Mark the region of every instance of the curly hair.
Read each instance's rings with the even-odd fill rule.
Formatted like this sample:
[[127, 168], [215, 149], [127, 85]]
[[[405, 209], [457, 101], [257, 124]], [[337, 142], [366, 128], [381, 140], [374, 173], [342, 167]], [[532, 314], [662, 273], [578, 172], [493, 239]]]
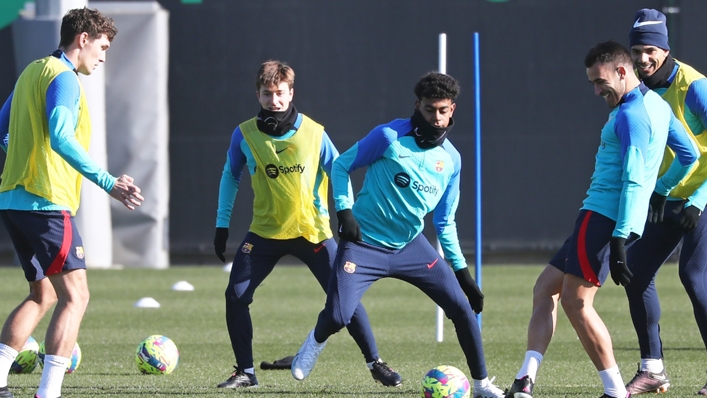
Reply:
[[631, 53], [622, 45], [614, 41], [607, 41], [605, 42], [599, 43], [590, 49], [587, 54], [584, 62], [586, 68], [591, 68], [595, 63], [622, 65], [632, 65]]
[[103, 15], [96, 9], [90, 9], [85, 7], [70, 10], [63, 16], [60, 32], [60, 47], [68, 47], [74, 40], [76, 36], [84, 32], [88, 33], [90, 40], [98, 39], [102, 34], [106, 35], [109, 41], [113, 40], [118, 31], [114, 24], [113, 19]]
[[440, 73], [436, 71], [431, 71], [422, 76], [414, 88], [414, 92], [419, 101], [423, 98], [436, 99], [449, 99], [454, 101], [460, 93], [461, 89], [456, 79], [446, 74]]

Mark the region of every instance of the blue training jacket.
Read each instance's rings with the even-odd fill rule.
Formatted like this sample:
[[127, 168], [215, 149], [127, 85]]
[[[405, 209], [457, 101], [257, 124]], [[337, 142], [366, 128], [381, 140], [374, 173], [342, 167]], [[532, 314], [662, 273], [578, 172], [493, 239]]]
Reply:
[[[455, 220], [455, 214], [459, 201], [459, 192], [461, 161], [460, 154], [447, 138], [441, 146], [428, 149], [420, 149], [412, 136], [407, 135], [414, 129], [410, 119], [406, 117], [378, 126], [335, 160], [331, 176], [336, 210], [351, 209], [360, 226], [364, 242], [387, 248], [400, 249], [413, 240], [424, 229], [424, 215], [434, 211], [433, 222], [445, 256], [455, 271], [466, 267], [467, 263], [460, 249]], [[364, 166], [368, 166], [362, 188], [356, 197], [355, 204], [351, 200], [351, 187], [349, 173]]]
[[675, 118], [669, 105], [657, 94], [642, 84], [625, 94], [619, 104], [610, 114], [601, 134], [601, 142], [596, 156], [595, 169], [582, 209], [595, 211], [617, 222], [612, 236], [626, 238], [632, 233], [642, 236], [651, 195], [656, 185], [656, 179], [662, 160], [666, 144], [675, 151], [677, 156], [669, 171], [660, 178], [659, 185], [669, 190], [675, 187], [690, 170], [699, 155], [695, 142], [691, 139], [680, 122]]

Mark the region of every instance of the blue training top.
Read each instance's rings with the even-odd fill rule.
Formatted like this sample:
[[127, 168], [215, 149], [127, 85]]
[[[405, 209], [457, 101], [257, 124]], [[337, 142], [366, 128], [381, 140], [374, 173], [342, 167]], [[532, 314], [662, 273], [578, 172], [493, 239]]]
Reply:
[[595, 170], [582, 209], [595, 211], [615, 221], [616, 225], [613, 236], [626, 238], [632, 233], [642, 235], [646, 219], [650, 196], [656, 185], [656, 180], [666, 144], [675, 151], [677, 157], [669, 171], [660, 178], [659, 185], [668, 191], [675, 187], [690, 170], [699, 155], [696, 145], [679, 121], [675, 118], [669, 105], [657, 94], [642, 84], [625, 94], [619, 104], [610, 114], [601, 134], [601, 144], [596, 156]]
[[[455, 271], [468, 266], [460, 248], [455, 220], [455, 213], [458, 205], [461, 163], [460, 154], [448, 139], [440, 146], [428, 149], [420, 149], [412, 136], [408, 135], [414, 129], [410, 119], [406, 117], [378, 126], [335, 160], [331, 176], [336, 210], [351, 209], [361, 228], [363, 241], [378, 246], [395, 249], [400, 249], [413, 240], [423, 229], [425, 215], [434, 210], [433, 222], [445, 256]], [[350, 173], [358, 168], [368, 166], [362, 188], [353, 204], [351, 198]]]

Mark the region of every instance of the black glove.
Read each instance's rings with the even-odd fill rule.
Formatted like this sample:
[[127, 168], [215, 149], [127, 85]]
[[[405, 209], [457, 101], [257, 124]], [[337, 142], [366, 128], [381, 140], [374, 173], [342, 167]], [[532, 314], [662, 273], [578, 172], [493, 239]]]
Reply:
[[694, 229], [696, 226], [702, 213], [697, 207], [691, 205], [681, 210], [680, 206], [676, 209], [676, 214], [680, 214], [682, 211], [682, 215], [678, 221], [678, 222], [683, 229], [688, 232]]
[[664, 208], [667, 200], [667, 196], [660, 195], [656, 192], [653, 192], [650, 198], [649, 208], [648, 213], [648, 222], [653, 223], [658, 223], [663, 221], [664, 212]]
[[625, 248], [626, 238], [612, 237], [610, 243], [610, 257], [609, 264], [611, 277], [615, 284], [625, 286], [630, 283], [630, 281], [633, 276], [627, 265], [626, 258], [626, 250]]
[[261, 362], [260, 367], [263, 370], [291, 369], [292, 363], [294, 356], [288, 356], [281, 359], [276, 360], [272, 363], [264, 361]]
[[226, 260], [224, 254], [226, 250], [226, 244], [228, 239], [229, 233], [229, 228], [218, 228], [217, 226], [214, 239], [214, 247], [215, 253], [220, 260], [225, 264]]
[[464, 268], [454, 272], [460, 286], [468, 298], [472, 309], [477, 313], [481, 313], [484, 305], [484, 296], [475, 281], [470, 274], [468, 268]]
[[351, 209], [345, 209], [337, 212], [338, 228], [338, 235], [340, 239], [342, 239], [353, 242], [357, 242], [362, 240], [362, 237], [360, 227], [358, 223], [354, 217]]

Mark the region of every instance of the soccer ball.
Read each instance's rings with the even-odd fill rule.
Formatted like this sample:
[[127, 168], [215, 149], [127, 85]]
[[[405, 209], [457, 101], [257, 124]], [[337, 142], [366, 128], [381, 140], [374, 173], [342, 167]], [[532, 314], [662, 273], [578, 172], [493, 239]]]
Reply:
[[469, 398], [470, 394], [470, 385], [468, 380], [462, 371], [452, 366], [443, 365], [432, 369], [425, 374], [422, 380], [421, 396], [425, 398]]
[[[80, 348], [77, 342], [76, 342], [72, 352], [69, 364], [66, 370], [66, 373], [72, 373], [77, 370], [81, 362], [82, 357], [82, 353]], [[39, 344], [38, 355], [38, 361], [42, 369], [44, 365], [45, 349], [45, 342], [43, 341]]]
[[139, 344], [136, 351], [136, 363], [139, 370], [144, 374], [168, 374], [174, 371], [178, 364], [179, 360], [179, 353], [178, 349], [172, 340], [165, 336], [161, 335], [153, 335], [148, 337]]
[[38, 361], [38, 354], [39, 346], [35, 339], [30, 336], [19, 352], [13, 363], [11, 364], [10, 373], [18, 374], [25, 373], [31, 373], [37, 367]]

